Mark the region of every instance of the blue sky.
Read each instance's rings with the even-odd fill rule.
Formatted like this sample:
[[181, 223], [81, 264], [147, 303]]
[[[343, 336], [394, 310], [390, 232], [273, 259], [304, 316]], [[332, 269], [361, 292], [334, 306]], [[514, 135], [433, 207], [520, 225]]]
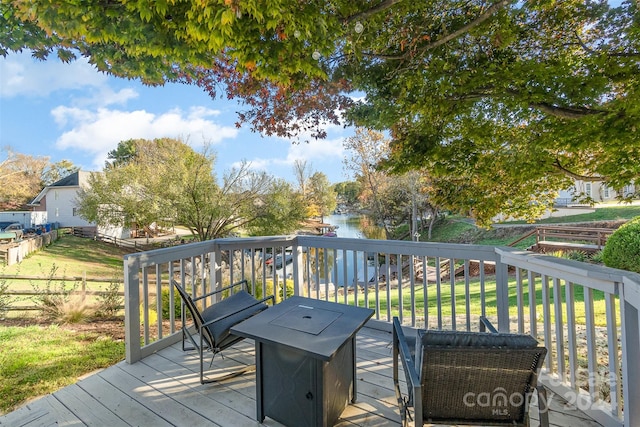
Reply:
[[67, 159], [85, 170], [101, 170], [108, 152], [116, 147], [120, 141], [135, 138], [149, 139], [167, 137], [181, 138], [199, 151], [204, 144], [210, 144], [217, 156], [215, 169], [218, 176], [243, 160], [250, 162], [253, 168], [294, 182], [293, 164], [296, 159], [306, 160], [313, 170], [325, 173], [332, 183], [348, 180], [343, 167], [344, 150], [342, 141], [353, 133], [353, 129], [330, 126], [327, 140], [296, 144], [286, 139], [262, 136], [252, 132], [248, 127], [236, 128], [238, 105], [225, 99], [213, 100], [198, 87], [174, 84], [158, 87], [147, 87], [134, 80], [118, 79], [99, 72], [82, 59], [66, 65], [53, 57], [45, 62], [33, 60], [28, 52], [0, 57], [0, 147], [9, 146], [18, 152], [38, 156], [48, 156], [52, 162]]

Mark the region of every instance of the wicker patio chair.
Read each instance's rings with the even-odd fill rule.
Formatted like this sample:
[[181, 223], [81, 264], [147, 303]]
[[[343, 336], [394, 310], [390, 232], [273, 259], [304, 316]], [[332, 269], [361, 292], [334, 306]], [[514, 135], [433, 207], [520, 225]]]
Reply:
[[[408, 426], [412, 412], [416, 427], [426, 423], [437, 424], [492, 425], [529, 426], [529, 406], [533, 391], [537, 390], [541, 426], [548, 427], [548, 415], [545, 389], [538, 382], [538, 375], [547, 352], [546, 348], [539, 345], [531, 335], [498, 333], [486, 319], [481, 319], [481, 331], [487, 328], [492, 332], [445, 331], [437, 330], [418, 330], [415, 337], [406, 338], [398, 319], [393, 318], [393, 380], [403, 425]], [[403, 396], [399, 380], [399, 360], [401, 360], [406, 379], [407, 394]]]
[[[177, 282], [173, 280], [173, 285], [179, 293], [193, 321], [193, 326], [187, 325], [186, 312], [182, 309], [182, 347], [183, 351], [196, 349], [199, 353], [200, 365], [200, 380], [202, 384], [222, 381], [249, 372], [255, 371], [255, 365], [246, 366], [236, 371], [213, 378], [206, 377], [204, 367], [204, 352], [209, 349], [212, 353], [210, 368], [216, 354], [245, 338], [230, 333], [230, 328], [267, 308], [266, 301], [270, 299], [273, 305], [274, 300], [273, 296], [258, 300], [248, 293], [248, 282], [244, 280], [193, 299], [186, 290]], [[200, 311], [196, 303], [215, 294], [226, 294], [230, 295]], [[187, 339], [191, 342], [192, 347], [184, 345]], [[239, 287], [239, 291], [233, 291]]]

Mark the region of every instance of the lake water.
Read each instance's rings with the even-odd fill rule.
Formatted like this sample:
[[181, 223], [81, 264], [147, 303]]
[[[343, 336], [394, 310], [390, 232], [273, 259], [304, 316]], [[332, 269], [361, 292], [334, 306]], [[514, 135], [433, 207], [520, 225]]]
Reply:
[[[367, 238], [378, 239], [384, 239], [384, 233], [382, 228], [372, 224], [368, 217], [357, 215], [331, 215], [324, 218], [324, 222], [338, 227], [336, 231], [339, 238], [356, 238], [363, 239]], [[344, 269], [345, 262], [347, 271], [346, 286], [352, 286], [354, 282], [354, 260], [353, 251], [337, 251], [336, 255], [337, 273], [331, 268], [329, 272], [329, 282], [337, 284], [337, 286], [345, 286]], [[358, 281], [364, 281], [363, 274], [365, 264], [367, 264], [368, 271], [365, 275], [369, 276], [374, 274], [375, 268], [372, 261], [364, 261], [365, 252], [357, 252], [356, 260], [358, 267]]]

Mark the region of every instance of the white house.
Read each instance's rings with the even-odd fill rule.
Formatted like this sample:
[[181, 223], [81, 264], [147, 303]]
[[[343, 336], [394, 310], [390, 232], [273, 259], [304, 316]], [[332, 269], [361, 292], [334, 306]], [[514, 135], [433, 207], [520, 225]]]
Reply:
[[47, 222], [52, 223], [57, 223], [59, 227], [95, 227], [95, 225], [85, 220], [77, 215], [76, 198], [79, 189], [86, 185], [89, 175], [93, 172], [77, 171], [44, 188], [28, 205], [35, 211], [42, 211], [46, 212]]
[[47, 222], [52, 223], [56, 223], [60, 228], [71, 227], [76, 227], [93, 228], [100, 234], [116, 238], [130, 238], [130, 230], [121, 226], [115, 227], [98, 227], [95, 223], [91, 223], [78, 216], [76, 203], [76, 199], [78, 192], [82, 187], [86, 187], [90, 175], [97, 172], [77, 171], [44, 188], [33, 201], [28, 204], [35, 211], [46, 211]]
[[[609, 187], [602, 181], [597, 181], [591, 182], [587, 181], [575, 180], [572, 188], [560, 192], [558, 198], [560, 200], [568, 201], [569, 205], [575, 199], [573, 198], [581, 195], [589, 197], [595, 202], [603, 202], [616, 200], [618, 193], [613, 189]], [[624, 187], [621, 192], [624, 197], [635, 194], [638, 188], [633, 184]]]

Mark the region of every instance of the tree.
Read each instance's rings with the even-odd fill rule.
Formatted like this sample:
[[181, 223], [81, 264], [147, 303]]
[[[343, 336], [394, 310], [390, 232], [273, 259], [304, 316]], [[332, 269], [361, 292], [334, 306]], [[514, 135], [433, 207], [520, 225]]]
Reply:
[[[249, 122], [253, 128], [267, 134], [326, 136], [323, 124], [339, 122], [341, 114], [357, 125], [388, 131], [393, 141], [384, 165], [394, 172], [426, 168], [432, 177], [447, 180], [464, 177], [448, 185], [453, 189], [462, 185], [463, 193], [483, 201], [458, 206], [485, 224], [498, 211], [506, 210], [522, 216], [532, 215], [551, 198], [543, 196], [567, 185], [567, 178], [602, 181], [616, 190], [640, 177], [640, 134], [635, 130], [640, 117], [639, 60], [640, 44], [637, 1], [626, 1], [615, 7], [604, 1], [528, 1], [432, 0], [405, 3], [396, 0], [311, 2], [288, 0], [266, 2], [229, 0], [215, 4], [201, 1], [138, 3], [115, 1], [87, 4], [78, 0], [57, 4], [41, 0], [26, 2], [2, 3], [0, 48], [5, 51], [31, 48], [39, 58], [55, 50], [64, 60], [83, 54], [102, 71], [155, 84], [170, 80], [200, 85], [214, 97], [222, 93], [245, 103], [238, 123]], [[346, 95], [356, 90], [366, 95], [357, 103]]]
[[322, 222], [324, 222], [324, 216], [330, 215], [336, 209], [336, 195], [326, 175], [321, 172], [315, 172], [309, 179], [309, 185], [310, 199], [321, 217]]
[[14, 210], [23, 208], [29, 202], [40, 192], [45, 184], [45, 177], [49, 169], [50, 165], [48, 157], [36, 157], [16, 152], [9, 147], [4, 147], [0, 153], [0, 205], [3, 210]]
[[298, 188], [299, 192], [305, 197], [307, 193], [308, 189], [309, 181], [313, 172], [312, 171], [312, 165], [305, 160], [295, 159], [293, 167], [294, 175]]
[[347, 139], [344, 144], [351, 156], [344, 159], [344, 168], [352, 172], [360, 184], [361, 192], [359, 196], [363, 206], [368, 210], [373, 217], [375, 222], [384, 226], [386, 237], [390, 238], [393, 233], [392, 226], [396, 216], [386, 196], [391, 185], [391, 178], [387, 173], [376, 168], [378, 160], [385, 157], [389, 151], [389, 141], [379, 132], [360, 128], [356, 130], [356, 135]]
[[334, 185], [334, 190], [336, 193], [339, 201], [346, 204], [351, 206], [358, 202], [358, 196], [361, 190], [359, 183], [355, 181], [348, 181], [346, 182], [341, 182]]
[[[246, 162], [226, 173], [221, 187], [213, 174], [215, 157], [206, 149], [200, 154], [180, 140], [164, 138], [153, 140], [130, 140], [121, 142], [116, 150], [112, 151], [102, 173], [91, 175], [87, 188], [80, 191], [78, 198], [79, 216], [103, 226], [147, 227], [156, 222], [165, 220], [188, 227], [200, 241], [226, 236], [237, 230], [249, 227], [264, 214], [259, 207], [271, 196], [269, 191], [274, 188], [273, 180], [268, 174], [252, 172]], [[271, 216], [271, 227], [289, 230], [295, 216], [287, 217]]]
[[299, 228], [306, 215], [305, 204], [301, 194], [295, 191], [291, 185], [282, 179], [275, 179], [271, 181], [270, 186], [266, 195], [254, 205], [255, 209], [254, 218], [247, 226], [250, 234], [259, 236], [280, 235], [290, 233]]
[[77, 172], [80, 168], [74, 165], [71, 161], [65, 159], [52, 164], [50, 164], [46, 167], [43, 173], [43, 185], [50, 185], [71, 174]]

